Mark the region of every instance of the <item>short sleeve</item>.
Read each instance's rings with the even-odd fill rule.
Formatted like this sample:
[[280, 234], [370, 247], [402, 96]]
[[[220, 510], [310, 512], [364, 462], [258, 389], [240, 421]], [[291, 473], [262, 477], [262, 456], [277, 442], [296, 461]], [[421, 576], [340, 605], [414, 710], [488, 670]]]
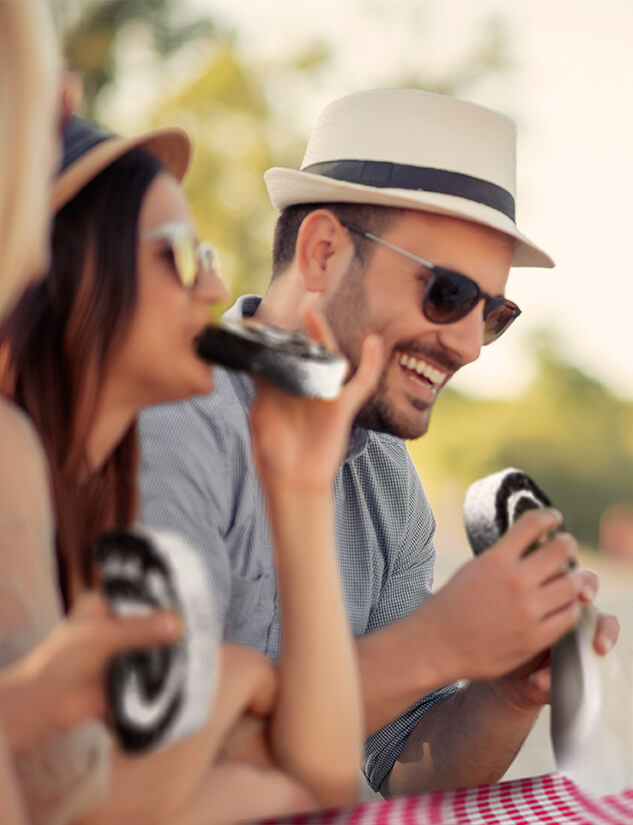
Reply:
[[144, 411], [138, 419], [142, 458], [140, 481], [141, 510], [140, 521], [149, 526], [177, 533], [195, 549], [203, 563], [210, 586], [215, 595], [217, 627], [224, 628], [231, 591], [231, 570], [224, 539], [230, 517], [230, 475], [226, 468], [222, 444], [224, 440], [221, 418], [205, 408], [206, 399], [198, 404], [191, 402], [161, 405]]
[[[436, 552], [434, 544], [435, 519], [414, 465], [407, 453], [404, 463], [406, 467], [407, 511], [401, 546], [384, 580], [379, 599], [372, 611], [367, 631], [374, 630], [402, 619], [420, 606], [432, 593], [434, 568]], [[412, 731], [427, 712], [458, 690], [458, 685], [448, 685], [422, 697], [399, 717], [370, 737], [366, 742], [364, 772], [372, 788], [377, 792], [401, 753]]]
[[[62, 618], [62, 608], [57, 582], [57, 571], [53, 552], [54, 526], [46, 462], [35, 433], [25, 416], [11, 405], [3, 402], [0, 406], [0, 436], [2, 440], [3, 462], [0, 468], [0, 667], [13, 663], [39, 643]], [[15, 765], [30, 820], [35, 825], [67, 825], [103, 797], [107, 786], [110, 737], [99, 722], [88, 722], [63, 735], [53, 737], [17, 756]]]

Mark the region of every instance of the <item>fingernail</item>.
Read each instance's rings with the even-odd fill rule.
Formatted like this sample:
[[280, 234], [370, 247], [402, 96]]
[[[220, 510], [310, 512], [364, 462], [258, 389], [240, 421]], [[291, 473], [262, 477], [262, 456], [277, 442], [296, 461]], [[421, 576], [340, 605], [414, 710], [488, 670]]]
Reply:
[[613, 644], [611, 640], [607, 638], [601, 637], [600, 640], [600, 648], [602, 653], [605, 654], [609, 652], [613, 646]]

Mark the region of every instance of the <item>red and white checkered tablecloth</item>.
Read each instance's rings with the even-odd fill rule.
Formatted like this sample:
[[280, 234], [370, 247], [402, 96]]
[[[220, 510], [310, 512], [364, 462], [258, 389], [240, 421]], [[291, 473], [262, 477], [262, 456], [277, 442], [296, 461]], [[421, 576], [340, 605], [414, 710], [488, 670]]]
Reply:
[[485, 825], [496, 823], [503, 825], [519, 825], [535, 823], [587, 825], [626, 825], [633, 822], [633, 789], [606, 796], [594, 796], [582, 790], [563, 775], [555, 773], [473, 788], [357, 804], [353, 807], [320, 812], [279, 820], [268, 820], [261, 825], [352, 825]]

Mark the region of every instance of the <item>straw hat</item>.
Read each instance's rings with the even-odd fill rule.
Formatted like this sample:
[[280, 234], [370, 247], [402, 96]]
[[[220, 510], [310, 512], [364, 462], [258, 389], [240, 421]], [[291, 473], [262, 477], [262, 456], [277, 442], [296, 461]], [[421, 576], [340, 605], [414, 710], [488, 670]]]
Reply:
[[60, 209], [102, 171], [131, 149], [141, 148], [157, 157], [168, 172], [181, 182], [188, 167], [191, 153], [191, 142], [186, 132], [178, 128], [165, 128], [152, 131], [130, 138], [118, 136], [83, 118], [72, 115], [63, 136], [63, 159], [53, 188], [52, 205], [54, 213]]
[[273, 205], [281, 210], [290, 205], [308, 203], [349, 202], [416, 209], [460, 218], [499, 230], [516, 240], [513, 266], [554, 266], [551, 258], [518, 230], [515, 221], [515, 169], [516, 131], [513, 122], [504, 116], [487, 108], [447, 96], [411, 89], [382, 89], [359, 92], [334, 101], [323, 110], [312, 132], [300, 170], [275, 167], [265, 172], [265, 180]]

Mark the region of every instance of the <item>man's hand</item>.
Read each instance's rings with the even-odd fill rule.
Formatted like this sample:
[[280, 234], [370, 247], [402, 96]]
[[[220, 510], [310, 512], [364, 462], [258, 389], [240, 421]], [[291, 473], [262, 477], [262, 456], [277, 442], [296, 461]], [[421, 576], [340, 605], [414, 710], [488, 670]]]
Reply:
[[446, 659], [446, 682], [457, 679], [488, 680], [509, 673], [545, 650], [579, 621], [581, 611], [580, 594], [589, 584], [583, 576], [561, 572], [577, 550], [577, 543], [570, 534], [561, 532], [545, 539], [536, 552], [524, 556], [525, 549], [561, 524], [562, 517], [557, 511], [544, 509], [526, 512], [494, 546], [462, 567], [447, 584], [419, 608], [418, 614], [425, 641], [435, 640]]
[[[550, 702], [551, 684], [550, 653], [549, 648], [507, 675], [499, 679], [495, 689], [500, 692], [506, 702], [519, 709], [537, 708]], [[593, 641], [593, 648], [598, 655], [606, 655], [617, 642], [620, 631], [620, 624], [616, 616], [599, 612], [592, 607], [595, 617], [595, 627]], [[598, 577], [592, 570], [579, 570], [571, 574], [579, 579], [579, 601], [588, 605], [592, 604], [598, 591]]]
[[[391, 795], [407, 794], [475, 785], [498, 781], [514, 758], [521, 744], [527, 736], [540, 709], [550, 698], [550, 650], [549, 646], [509, 673], [492, 679], [474, 681], [464, 689], [450, 697], [427, 714], [412, 733], [382, 790]], [[616, 617], [597, 613], [593, 644], [597, 653], [604, 654], [615, 644], [619, 633], [619, 624]], [[578, 596], [575, 600], [578, 605], [591, 603], [597, 591], [597, 577], [591, 571], [577, 571], [563, 576], [572, 578]], [[500, 623], [507, 616], [502, 600], [501, 609], [497, 611]], [[477, 759], [472, 758], [473, 741], [477, 743]], [[545, 545], [531, 555], [537, 556]], [[485, 652], [479, 647], [479, 653], [483, 656]], [[484, 627], [480, 614], [480, 628]], [[503, 640], [500, 631], [497, 638]], [[471, 639], [469, 629], [466, 636]], [[553, 579], [560, 578], [560, 572]]]

